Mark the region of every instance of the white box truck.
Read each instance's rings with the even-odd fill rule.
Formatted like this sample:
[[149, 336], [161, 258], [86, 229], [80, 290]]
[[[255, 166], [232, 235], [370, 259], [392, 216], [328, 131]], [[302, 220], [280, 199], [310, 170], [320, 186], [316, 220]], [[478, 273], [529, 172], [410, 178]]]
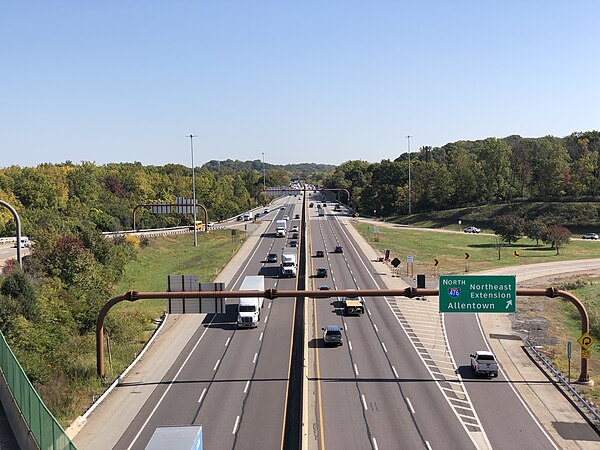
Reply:
[[296, 277], [297, 273], [297, 254], [295, 250], [292, 252], [287, 253], [283, 253], [281, 259], [281, 273], [283, 277]]
[[276, 236], [279, 237], [285, 237], [286, 235], [287, 224], [287, 220], [283, 219], [281, 219], [276, 221]]
[[244, 213], [243, 218], [244, 221], [249, 221], [253, 219], [253, 215], [252, 211], [248, 211], [250, 212]]
[[[260, 296], [254, 297], [240, 298], [238, 306], [238, 318], [237, 323], [238, 327], [242, 327], [246, 328], [253, 327], [257, 327], [260, 319], [260, 311], [263, 307], [264, 297]], [[264, 276], [260, 275], [261, 276], [246, 276], [243, 281], [240, 287], [240, 291], [264, 291]]]

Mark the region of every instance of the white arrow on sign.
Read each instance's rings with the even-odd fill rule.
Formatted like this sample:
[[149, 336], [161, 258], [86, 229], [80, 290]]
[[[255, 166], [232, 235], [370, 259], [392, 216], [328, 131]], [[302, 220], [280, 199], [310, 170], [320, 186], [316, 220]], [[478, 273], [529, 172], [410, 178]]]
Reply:
[[505, 309], [509, 309], [509, 308], [512, 304], [512, 300], [508, 300], [506, 304], [506, 305]]

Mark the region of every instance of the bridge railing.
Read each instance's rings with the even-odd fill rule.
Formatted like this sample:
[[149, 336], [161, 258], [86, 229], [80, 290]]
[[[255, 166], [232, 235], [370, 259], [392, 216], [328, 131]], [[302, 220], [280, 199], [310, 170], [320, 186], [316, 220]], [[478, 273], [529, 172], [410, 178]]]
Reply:
[[6, 341], [4, 336], [0, 331], [0, 370], [17, 406], [24, 421], [27, 425], [32, 436], [41, 450], [77, 450], [77, 448], [71, 441], [61, 426], [40, 398]]

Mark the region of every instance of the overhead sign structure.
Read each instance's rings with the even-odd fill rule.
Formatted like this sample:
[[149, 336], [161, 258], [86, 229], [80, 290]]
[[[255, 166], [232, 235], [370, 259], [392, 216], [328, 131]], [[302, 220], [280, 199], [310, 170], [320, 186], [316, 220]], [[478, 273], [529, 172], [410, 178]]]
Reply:
[[588, 333], [584, 333], [577, 341], [581, 346], [583, 349], [588, 350], [595, 342], [594, 338]]
[[442, 275], [439, 279], [439, 312], [486, 313], [514, 313], [516, 309], [516, 275]]

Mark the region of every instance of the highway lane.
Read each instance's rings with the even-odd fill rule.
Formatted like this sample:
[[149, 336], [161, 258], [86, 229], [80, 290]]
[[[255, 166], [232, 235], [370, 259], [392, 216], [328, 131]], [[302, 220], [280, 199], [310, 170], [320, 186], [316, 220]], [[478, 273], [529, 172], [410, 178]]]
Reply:
[[[278, 299], [274, 301], [265, 300], [259, 327], [255, 329], [237, 329], [235, 307], [229, 307], [227, 316], [207, 316], [205, 321], [172, 368], [120, 440], [116, 448], [144, 448], [155, 428], [162, 425], [203, 424], [204, 441], [206, 448], [281, 448], [288, 374], [294, 299]], [[279, 287], [285, 289], [295, 289], [295, 279], [274, 279], [274, 264], [263, 263], [264, 257], [271, 251], [278, 253], [283, 240], [274, 238], [274, 221], [257, 245], [246, 264], [240, 268], [231, 287], [238, 288], [245, 275], [265, 274], [265, 287]], [[285, 211], [279, 210], [269, 213], [273, 219], [293, 214], [299, 202], [291, 202]]]
[[[338, 448], [345, 444], [351, 448], [398, 448], [400, 434], [403, 446], [412, 448], [474, 448], [473, 443], [448, 405], [383, 299], [366, 299], [369, 313], [361, 317], [336, 317], [330, 301], [318, 300], [316, 310], [319, 326], [337, 323], [344, 327], [347, 340], [345, 350], [316, 348], [319, 354], [323, 411], [324, 447]], [[311, 221], [313, 253], [318, 249], [332, 250], [337, 243], [344, 245], [344, 255], [327, 253], [330, 275], [326, 281], [314, 279], [316, 285], [328, 283], [337, 288], [376, 288], [375, 281], [366, 273], [360, 261], [364, 256], [355, 253], [341, 229], [329, 211], [325, 218], [315, 218]], [[313, 267], [323, 265], [319, 258], [312, 258]]]

